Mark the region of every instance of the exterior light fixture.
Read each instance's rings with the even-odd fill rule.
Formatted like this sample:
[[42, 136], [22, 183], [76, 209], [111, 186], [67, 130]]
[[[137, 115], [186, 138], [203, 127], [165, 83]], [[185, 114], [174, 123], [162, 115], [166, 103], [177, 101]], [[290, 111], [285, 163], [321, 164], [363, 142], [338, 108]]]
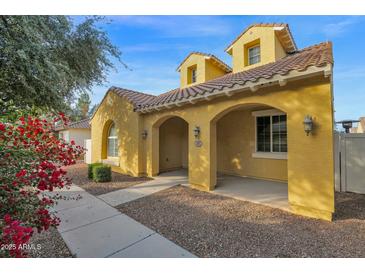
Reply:
[[195, 126], [194, 131], [194, 135], [196, 139], [198, 139], [200, 135], [200, 127], [199, 126]]
[[148, 134], [147, 130], [143, 130], [141, 136], [142, 134], [142, 139], [146, 139], [148, 135]]
[[312, 132], [313, 128], [313, 120], [311, 116], [310, 115], [306, 115], [303, 122], [304, 126], [304, 131], [305, 131], [307, 136]]

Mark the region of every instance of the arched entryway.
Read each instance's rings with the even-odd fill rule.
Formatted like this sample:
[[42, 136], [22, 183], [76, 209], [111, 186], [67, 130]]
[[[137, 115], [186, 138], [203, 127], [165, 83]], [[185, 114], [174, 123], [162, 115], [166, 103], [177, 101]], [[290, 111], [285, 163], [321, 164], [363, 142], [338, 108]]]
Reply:
[[188, 123], [183, 119], [177, 116], [170, 116], [165, 118], [154, 125], [153, 134], [154, 141], [153, 152], [153, 166], [155, 175], [176, 171], [180, 172], [187, 175], [188, 169]]
[[288, 133], [286, 124], [287, 118], [286, 113], [280, 110], [266, 105], [258, 104], [248, 104], [233, 107], [221, 113], [214, 119], [216, 134], [216, 169], [217, 175], [215, 192], [244, 199], [269, 204], [276, 207], [284, 208], [288, 206], [288, 194], [287, 179], [288, 181], [287, 154], [288, 149], [287, 142], [287, 137]]

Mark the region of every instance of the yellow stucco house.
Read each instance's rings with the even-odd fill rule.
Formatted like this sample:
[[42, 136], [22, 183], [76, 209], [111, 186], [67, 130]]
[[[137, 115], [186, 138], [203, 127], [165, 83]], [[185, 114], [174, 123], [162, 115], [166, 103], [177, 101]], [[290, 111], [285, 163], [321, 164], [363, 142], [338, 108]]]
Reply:
[[216, 188], [217, 172], [278, 181], [288, 184], [288, 201], [293, 213], [327, 220], [331, 220], [334, 209], [333, 120], [333, 90], [332, 75], [333, 67], [332, 46], [329, 41], [298, 50], [288, 24], [254, 24], [245, 29], [225, 50], [232, 58], [232, 68], [213, 55], [196, 52], [190, 53], [177, 69], [180, 74], [180, 87], [157, 96], [115, 87], [109, 89], [91, 121], [92, 133], [92, 162], [107, 162], [115, 166], [114, 170], [136, 176], [154, 176], [162, 172], [179, 168], [187, 168], [190, 186], [207, 192]]

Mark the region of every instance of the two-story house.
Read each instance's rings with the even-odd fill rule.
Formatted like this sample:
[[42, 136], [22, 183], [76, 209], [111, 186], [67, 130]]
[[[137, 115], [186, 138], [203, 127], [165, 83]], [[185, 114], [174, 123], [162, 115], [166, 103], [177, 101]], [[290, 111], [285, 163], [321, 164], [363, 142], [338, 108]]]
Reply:
[[218, 173], [277, 181], [288, 184], [288, 202], [293, 213], [330, 220], [334, 211], [333, 120], [332, 70], [333, 66], [332, 43], [326, 42], [298, 50], [288, 24], [254, 24], [245, 29], [225, 50], [232, 58], [232, 68], [213, 55], [197, 52], [190, 53], [176, 70], [180, 73], [180, 87], [157, 96], [116, 87], [109, 89], [92, 119], [92, 162], [105, 161], [115, 166], [114, 170], [136, 176], [154, 176], [162, 172], [182, 168], [187, 168], [190, 186], [203, 191], [209, 191], [215, 189]]

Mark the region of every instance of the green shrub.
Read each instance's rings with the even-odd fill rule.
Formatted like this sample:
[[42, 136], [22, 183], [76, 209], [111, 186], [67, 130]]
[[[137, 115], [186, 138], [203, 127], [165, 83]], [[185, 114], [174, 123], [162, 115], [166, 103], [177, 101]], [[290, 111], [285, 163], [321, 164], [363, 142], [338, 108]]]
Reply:
[[93, 167], [93, 180], [96, 182], [110, 182], [111, 180], [111, 167], [108, 165], [102, 164], [104, 165], [100, 165]]
[[88, 177], [89, 179], [93, 179], [93, 168], [97, 166], [104, 165], [101, 163], [91, 163], [93, 164], [88, 164]]

